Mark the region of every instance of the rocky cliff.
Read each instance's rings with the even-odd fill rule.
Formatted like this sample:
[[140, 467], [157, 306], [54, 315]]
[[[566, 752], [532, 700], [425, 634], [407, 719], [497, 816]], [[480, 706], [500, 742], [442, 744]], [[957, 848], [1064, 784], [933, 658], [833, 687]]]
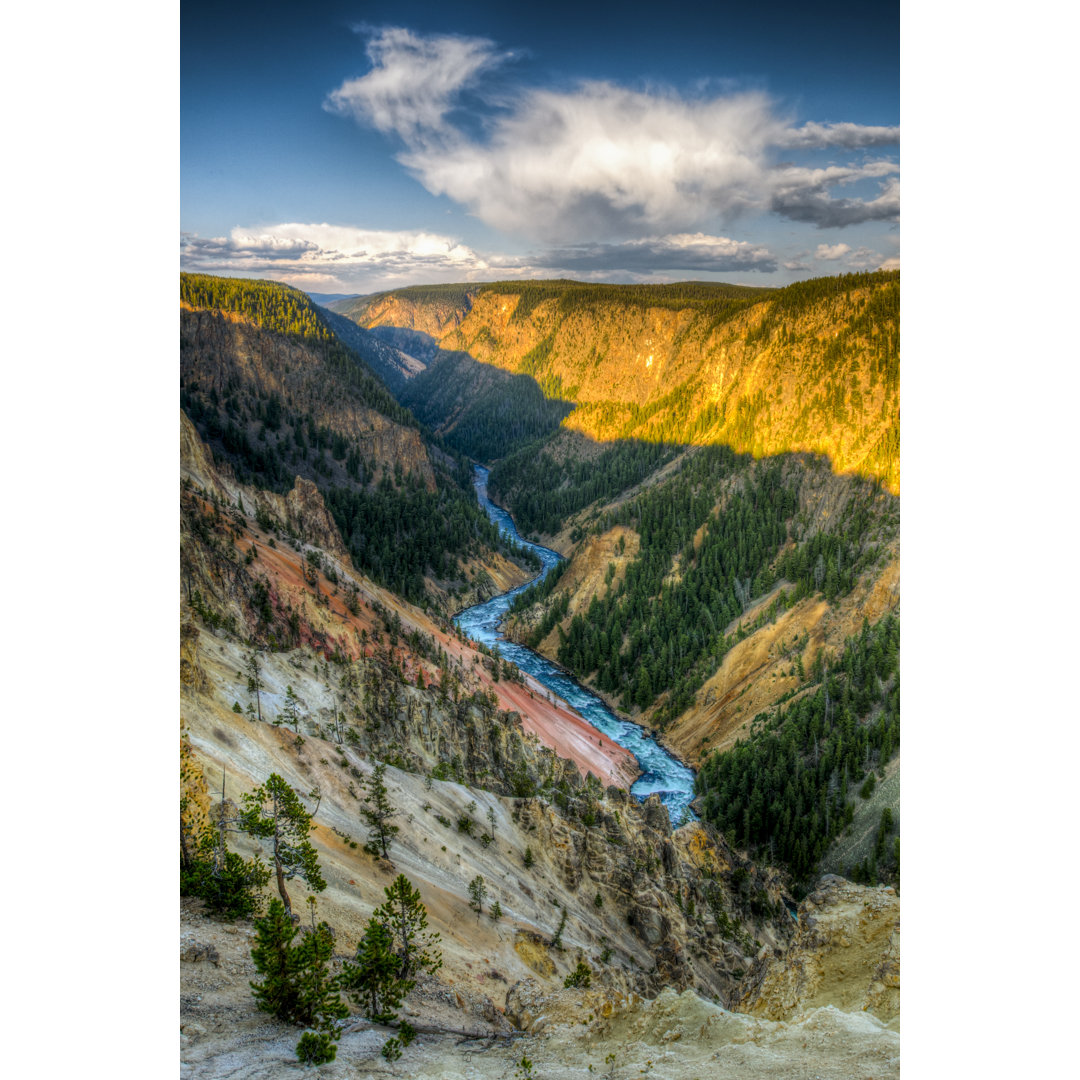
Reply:
[[798, 907], [798, 928], [785, 951], [760, 955], [748, 974], [738, 1006], [741, 1011], [774, 1020], [787, 1020], [796, 1015], [829, 1004], [847, 1012], [866, 1011], [898, 1030], [900, 998], [900, 902], [894, 889], [886, 886], [867, 888], [827, 874]]

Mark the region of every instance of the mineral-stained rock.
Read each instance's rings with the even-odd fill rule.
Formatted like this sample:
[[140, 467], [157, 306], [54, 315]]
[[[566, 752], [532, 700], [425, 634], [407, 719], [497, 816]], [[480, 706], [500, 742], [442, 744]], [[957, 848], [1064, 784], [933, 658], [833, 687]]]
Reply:
[[745, 978], [739, 1010], [781, 1021], [810, 1009], [831, 1005], [847, 1012], [866, 1010], [887, 1023], [899, 1016], [899, 898], [893, 887], [864, 887], [827, 874], [798, 908], [799, 924], [790, 946], [778, 956], [763, 950]]

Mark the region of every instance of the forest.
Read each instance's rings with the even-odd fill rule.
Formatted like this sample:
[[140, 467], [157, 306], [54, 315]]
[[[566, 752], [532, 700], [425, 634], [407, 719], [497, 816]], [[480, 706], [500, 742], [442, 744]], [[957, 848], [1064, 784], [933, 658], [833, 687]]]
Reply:
[[444, 353], [422, 373], [405, 383], [400, 393], [401, 402], [409, 407], [422, 423], [442, 432], [447, 445], [479, 461], [496, 461], [519, 447], [552, 434], [574, 406], [570, 403], [549, 398], [535, 380], [525, 375], [512, 375], [490, 366], [479, 364], [465, 353]]
[[[820, 653], [814, 674], [817, 690], [755, 719], [751, 736], [727, 752], [714, 754], [703, 763], [695, 789], [704, 796], [704, 817], [738, 846], [774, 864], [784, 865], [805, 889], [832, 841], [851, 823], [857, 797], [868, 797], [885, 766], [900, 749], [899, 620], [890, 615], [849, 641], [839, 661], [831, 666]], [[891, 836], [897, 823], [886, 808], [870, 859], [852, 875], [868, 882], [896, 881], [899, 869], [899, 838]]]
[[[658, 705], [649, 722], [661, 730], [694, 703], [694, 695], [746, 630], [725, 630], [756, 601], [781, 585], [764, 615], [770, 621], [805, 596], [821, 593], [832, 603], [851, 591], [860, 575], [882, 557], [883, 543], [896, 525], [888, 509], [877, 501], [878, 486], [864, 481], [826, 529], [807, 531], [798, 513], [800, 472], [784, 468], [784, 458], [754, 463], [724, 447], [701, 447], [686, 455], [673, 474], [590, 523], [589, 530], [599, 534], [621, 524], [637, 532], [641, 547], [617, 586], [609, 576], [606, 592], [599, 594], [559, 632], [558, 660], [581, 677], [594, 678], [597, 688], [615, 698], [624, 712]], [[518, 612], [543, 601], [545, 613], [525, 641], [535, 648], [567, 615], [569, 595], [559, 593], [555, 576], [519, 595], [513, 608]], [[573, 498], [574, 487], [548, 493], [545, 499]]]
[[544, 449], [542, 444], [530, 444], [499, 461], [492, 468], [489, 485], [497, 500], [512, 507], [517, 527], [525, 532], [554, 534], [573, 514], [599, 500], [607, 501], [634, 486], [674, 458], [679, 449], [663, 443], [651, 443], [632, 440], [613, 444], [597, 456], [587, 458], [565, 455], [558, 459]]
[[[537, 566], [535, 557], [502, 538], [476, 502], [469, 462], [441, 446], [429, 453], [437, 491], [429, 492], [416, 473], [375, 460], [355, 431], [368, 408], [419, 432], [419, 425], [354, 354], [337, 340], [304, 293], [272, 282], [241, 281], [182, 274], [180, 297], [190, 305], [210, 305], [205, 319], [181, 318], [181, 405], [217, 457], [229, 463], [239, 480], [285, 494], [300, 474], [318, 485], [358, 569], [415, 603], [425, 603], [424, 575], [450, 581], [460, 578], [459, 560], [492, 548]], [[237, 362], [231, 328], [218, 311], [243, 313], [263, 329], [257, 341], [258, 371]], [[294, 341], [308, 351], [295, 352]]]

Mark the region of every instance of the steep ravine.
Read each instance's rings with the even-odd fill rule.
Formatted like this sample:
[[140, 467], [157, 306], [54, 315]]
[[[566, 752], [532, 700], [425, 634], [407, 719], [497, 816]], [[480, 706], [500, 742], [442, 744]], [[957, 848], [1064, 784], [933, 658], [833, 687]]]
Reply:
[[[271, 500], [215, 470], [204, 447], [188, 428], [182, 465], [182, 546], [186, 568], [181, 597], [180, 715], [196, 805], [216, 810], [222, 786], [230, 804], [276, 771], [299, 791], [321, 788], [313, 839], [328, 888], [317, 897], [319, 916], [335, 927], [335, 963], [351, 953], [384, 887], [401, 871], [418, 887], [441, 941], [446, 966], [409, 996], [404, 1011], [415, 1023], [493, 1034], [527, 1030], [510, 1042], [460, 1042], [457, 1037], [423, 1033], [398, 1066], [388, 1066], [377, 1053], [390, 1032], [353, 1016], [335, 1062], [319, 1070], [326, 1077], [507, 1077], [524, 1051], [536, 1063], [534, 1075], [560, 1080], [603, 1068], [619, 1080], [645, 1072], [678, 1080], [737, 1072], [743, 1078], [789, 1075], [895, 1077], [898, 1037], [870, 1014], [821, 1008], [779, 1021], [731, 1013], [757, 960], [783, 961], [794, 930], [779, 877], [751, 865], [699, 822], [674, 830], [658, 797], [640, 804], [623, 790], [583, 782], [585, 773], [615, 766], [626, 754], [608, 741], [577, 746], [575, 762], [559, 757], [534, 737], [512, 702], [547, 716], [538, 688], [492, 676], [488, 658], [465, 645], [451, 630], [355, 573], [316, 491], [297, 483], [296, 494]], [[191, 901], [183, 901], [180, 930], [182, 1078], [294, 1076], [297, 1030], [258, 1012], [250, 995], [252, 924], [213, 922]], [[401, 828], [388, 862], [364, 854], [357, 786], [376, 760], [391, 760], [386, 777]], [[263, 619], [284, 635], [294, 614], [297, 644], [260, 653], [262, 724], [245, 713], [251, 697], [243, 672], [251, 638], [265, 634]], [[470, 911], [467, 883], [479, 873], [503, 908], [500, 920]], [[303, 525], [307, 539], [293, 543], [256, 525], [254, 507]], [[278, 720], [288, 686], [300, 701], [302, 741]], [[580, 957], [595, 972], [592, 991], [560, 988]], [[560, 950], [552, 945], [560, 904], [568, 912]], [[540, 788], [534, 795], [514, 795], [513, 776]], [[306, 889], [295, 881], [289, 886], [295, 907], [303, 908]], [[463, 815], [476, 823], [471, 837], [453, 825]], [[461, 778], [438, 780], [429, 775], [440, 764]], [[255, 848], [240, 834], [229, 843], [244, 854]], [[483, 845], [490, 809], [495, 840]]]
[[504, 534], [527, 547], [541, 558], [544, 568], [537, 578], [456, 616], [454, 622], [472, 638], [491, 648], [497, 644], [504, 656], [566, 701], [599, 732], [632, 752], [642, 772], [630, 791], [641, 800], [656, 793], [677, 823], [687, 811], [694, 794], [694, 773], [649, 736], [648, 731], [618, 716], [599, 695], [587, 689], [551, 660], [505, 637], [500, 627], [515, 597], [535, 582], [543, 579], [561, 559], [557, 552], [521, 538], [509, 513], [492, 503], [487, 494], [487, 469], [476, 465], [475, 485], [481, 505]]

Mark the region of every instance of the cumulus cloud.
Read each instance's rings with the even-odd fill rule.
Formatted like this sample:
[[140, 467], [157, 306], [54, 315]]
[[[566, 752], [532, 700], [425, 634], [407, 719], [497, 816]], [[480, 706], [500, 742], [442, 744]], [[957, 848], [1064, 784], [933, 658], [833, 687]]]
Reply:
[[455, 122], [455, 106], [461, 106], [463, 93], [509, 56], [484, 39], [441, 36], [425, 37], [392, 27], [372, 34], [367, 47], [372, 70], [339, 86], [327, 99], [325, 107], [399, 136], [404, 146], [398, 158], [432, 194], [450, 196], [492, 227], [558, 244], [674, 234], [700, 228], [718, 217], [730, 220], [743, 213], [765, 211], [826, 227], [897, 217], [899, 189], [889, 181], [877, 199], [832, 198], [832, 187], [899, 172], [894, 162], [883, 160], [813, 170], [777, 162], [778, 152], [833, 147], [852, 150], [896, 144], [899, 129], [843, 123], [790, 125], [764, 93], [738, 93], [712, 97], [686, 97], [669, 90], [636, 91], [607, 82], [583, 81], [569, 90], [523, 87], [500, 102], [499, 108], [471, 117], [484, 132], [470, 135], [477, 125]]
[[849, 255], [846, 261], [848, 266], [854, 270], [871, 270], [882, 269], [886, 270], [899, 269], [900, 261], [898, 255], [887, 259], [881, 252], [865, 247], [861, 247]]
[[284, 223], [255, 229], [236, 226], [227, 237], [205, 238], [190, 234], [181, 235], [181, 265], [184, 270], [275, 277], [292, 284], [337, 285], [350, 288], [377, 283], [390, 285], [415, 280], [460, 280], [487, 269], [487, 263], [468, 247], [449, 237], [422, 231], [389, 231], [323, 224]]
[[819, 260], [830, 261], [839, 259], [852, 250], [846, 243], [839, 243], [834, 245], [819, 244], [815, 252], [815, 258]]

